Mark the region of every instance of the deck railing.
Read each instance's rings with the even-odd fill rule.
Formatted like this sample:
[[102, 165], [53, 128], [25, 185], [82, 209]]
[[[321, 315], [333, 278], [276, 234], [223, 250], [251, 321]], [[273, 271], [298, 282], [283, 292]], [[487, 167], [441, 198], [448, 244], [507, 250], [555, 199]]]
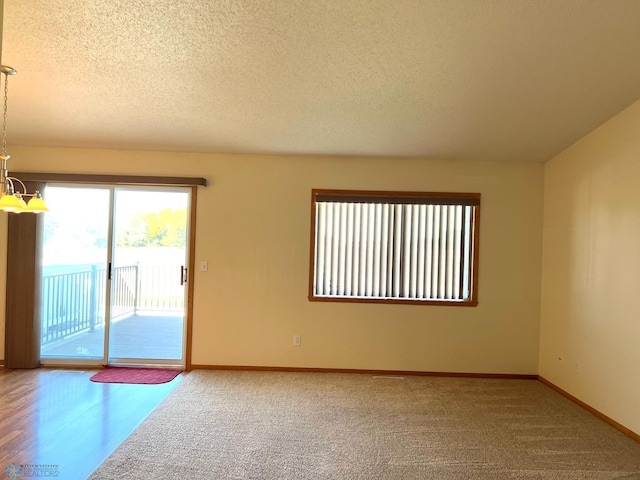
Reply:
[[[44, 275], [42, 279], [42, 309], [41, 313], [42, 327], [42, 345], [85, 331], [90, 331], [103, 326], [105, 313], [107, 275], [106, 268], [92, 265], [80, 271]], [[113, 268], [111, 299], [111, 317], [115, 318], [134, 315], [141, 311], [182, 311], [184, 307], [184, 290], [180, 283], [180, 268], [171, 266], [146, 266], [135, 264]]]

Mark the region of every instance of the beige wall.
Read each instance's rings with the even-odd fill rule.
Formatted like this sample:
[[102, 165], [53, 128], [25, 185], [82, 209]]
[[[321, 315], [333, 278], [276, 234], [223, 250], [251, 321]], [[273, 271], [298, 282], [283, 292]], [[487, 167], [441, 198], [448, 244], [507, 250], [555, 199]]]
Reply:
[[[209, 272], [195, 272], [193, 364], [218, 364], [466, 372], [537, 374], [538, 352], [543, 176], [544, 165], [402, 159], [216, 155], [94, 150], [13, 147], [10, 167], [14, 170], [37, 170], [92, 173], [166, 174], [207, 177], [211, 186], [200, 190], [198, 201], [196, 261], [209, 261]], [[310, 190], [326, 188], [481, 192], [482, 198], [480, 249], [479, 306], [475, 308], [365, 304], [312, 303], [307, 300], [310, 216]], [[292, 346], [293, 334], [302, 335], [302, 347]]]
[[640, 433], [640, 319], [638, 311], [640, 260], [640, 101], [636, 103], [587, 136], [545, 165], [544, 246], [541, 323], [540, 375], [634, 431]]

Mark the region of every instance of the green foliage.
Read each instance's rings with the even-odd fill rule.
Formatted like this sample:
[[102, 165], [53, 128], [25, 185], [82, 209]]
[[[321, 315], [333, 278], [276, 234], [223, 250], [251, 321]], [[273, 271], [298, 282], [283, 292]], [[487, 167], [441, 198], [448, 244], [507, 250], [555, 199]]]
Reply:
[[118, 233], [116, 243], [118, 247], [170, 246], [171, 247], [182, 247], [186, 245], [187, 209], [176, 209], [166, 208], [156, 212], [139, 213], [135, 215], [127, 228]]

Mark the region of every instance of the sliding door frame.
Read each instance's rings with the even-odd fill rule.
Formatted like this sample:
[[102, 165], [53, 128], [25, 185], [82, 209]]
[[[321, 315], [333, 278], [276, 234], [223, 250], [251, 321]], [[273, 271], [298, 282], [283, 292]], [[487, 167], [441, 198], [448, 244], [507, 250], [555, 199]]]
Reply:
[[[9, 368], [37, 368], [40, 364], [40, 328], [36, 326], [36, 315], [39, 321], [39, 310], [40, 294], [39, 289], [33, 289], [32, 278], [40, 275], [40, 263], [27, 259], [32, 253], [18, 250], [13, 245], [19, 244], [10, 240], [20, 238], [20, 242], [25, 242], [24, 231], [17, 231], [17, 222], [9, 222], [7, 258], [13, 258], [31, 271], [24, 279], [20, 278], [6, 284], [7, 299], [20, 297], [20, 305], [33, 305], [31, 309], [18, 309], [7, 304], [5, 319], [6, 330], [5, 341], [5, 366]], [[14, 172], [21, 180], [43, 184], [68, 184], [99, 185], [116, 187], [125, 186], [187, 187], [191, 188], [190, 197], [190, 217], [188, 246], [186, 307], [185, 312], [186, 320], [185, 343], [185, 370], [191, 370], [194, 282], [197, 187], [207, 187], [207, 179], [195, 177], [172, 177], [84, 174], [71, 174], [28, 172]], [[29, 229], [29, 241], [37, 242], [42, 234], [42, 220], [35, 218]], [[18, 326], [33, 324], [33, 328], [23, 328]], [[14, 358], [9, 352], [22, 352]]]
[[125, 357], [113, 355], [112, 335], [113, 321], [113, 305], [111, 301], [114, 291], [113, 283], [115, 276], [109, 279], [106, 299], [104, 352], [106, 363], [111, 366], [153, 366], [178, 367], [185, 368], [187, 356], [187, 316], [189, 287], [192, 281], [188, 276], [192, 269], [190, 261], [191, 256], [190, 252], [195, 246], [191, 241], [194, 236], [190, 234], [195, 219], [191, 214], [191, 197], [194, 193], [194, 187], [145, 185], [127, 186], [120, 185], [109, 187], [111, 192], [111, 199], [109, 217], [109, 231], [108, 264], [111, 271], [115, 272], [118, 256], [116, 242], [117, 232], [119, 205], [118, 195], [123, 192], [152, 193], [171, 192], [189, 196], [186, 203], [188, 216], [185, 231], [189, 233], [185, 240], [180, 265], [186, 268], [186, 278], [182, 276], [182, 297], [183, 301], [182, 316], [182, 333], [179, 365], [175, 359]]

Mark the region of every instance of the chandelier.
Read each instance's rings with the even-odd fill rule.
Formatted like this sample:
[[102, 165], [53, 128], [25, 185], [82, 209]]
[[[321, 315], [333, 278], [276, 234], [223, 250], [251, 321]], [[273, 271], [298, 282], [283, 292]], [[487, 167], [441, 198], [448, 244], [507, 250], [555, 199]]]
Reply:
[[[10, 157], [6, 151], [6, 131], [7, 111], [8, 89], [8, 77], [17, 73], [15, 69], [2, 65], [0, 71], [5, 76], [4, 83], [4, 106], [2, 130], [2, 149], [0, 153], [0, 159], [1, 163], [0, 170], [0, 210], [8, 212], [19, 213], [25, 212], [38, 213], [49, 211], [39, 191], [32, 193], [28, 193], [25, 184], [17, 178], [9, 175], [7, 168], [7, 161]], [[30, 198], [27, 204], [24, 198]]]

